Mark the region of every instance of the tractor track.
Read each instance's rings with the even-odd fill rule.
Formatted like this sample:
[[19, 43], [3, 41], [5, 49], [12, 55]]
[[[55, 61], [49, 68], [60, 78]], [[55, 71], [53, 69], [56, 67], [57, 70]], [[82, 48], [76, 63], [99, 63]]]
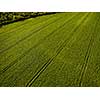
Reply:
[[67, 42], [68, 39], [66, 39], [58, 49], [56, 55], [55, 55], [46, 62], [42, 67], [31, 79], [26, 85], [26, 87], [30, 87], [35, 81], [43, 72], [43, 71], [47, 69], [47, 68], [51, 63], [61, 52], [65, 47], [72, 39], [73, 35], [73, 31], [74, 33], [78, 28], [81, 24], [82, 25], [85, 20], [88, 16], [90, 14], [87, 13], [81, 21], [71, 32], [72, 33], [69, 37], [69, 41]]
[[[46, 18], [46, 22], [45, 20], [44, 22], [45, 18], [42, 23], [42, 21], [38, 22], [35, 23], [31, 21], [30, 23], [30, 21], [25, 24], [29, 23], [27, 24], [31, 23], [32, 25], [32, 27], [38, 25], [38, 23], [41, 27], [41, 24], [45, 24], [45, 23], [49, 21], [47, 20], [50, 20], [56, 17], [56, 16], [53, 16], [47, 19]], [[22, 25], [21, 26], [17, 28], [12, 30], [11, 32], [15, 32], [16, 30], [20, 31], [25, 25], [24, 31], [25, 30], [28, 28], [25, 26], [28, 26], [24, 24]], [[8, 39], [9, 39], [10, 36], [5, 39], [3, 40], [0, 40], [0, 43], [1, 41], [4, 42]], [[7, 33], [14, 34], [9, 32], [6, 33], [5, 31], [6, 35]], [[59, 16], [57, 16], [57, 17], [58, 17]], [[33, 28], [32, 29], [33, 31]], [[17, 31], [17, 33], [18, 33], [18, 32]]]
[[33, 48], [38, 46], [38, 45], [42, 43], [43, 42], [40, 43], [41, 40], [45, 40], [43, 39], [51, 35], [57, 31], [57, 30], [62, 28], [65, 24], [73, 18], [73, 17], [78, 16], [76, 15], [74, 16], [73, 15], [71, 19], [70, 17], [70, 19], [66, 21], [66, 23], [62, 23], [64, 24], [60, 26], [48, 35], [42, 39], [40, 39], [40, 41], [35, 45], [25, 52], [19, 57], [15, 60], [12, 62], [0, 72], [0, 74], [4, 73], [6, 71], [17, 62], [27, 55]]
[[86, 71], [87, 67], [87, 66], [91, 52], [92, 46], [94, 42], [95, 36], [93, 35], [96, 29], [96, 27], [98, 20], [95, 22], [94, 28], [94, 32], [92, 33], [91, 34], [89, 43], [87, 49], [84, 59], [84, 64], [83, 62], [82, 67], [80, 72], [80, 76], [78, 82], [79, 82], [78, 85], [80, 88], [82, 85], [82, 81]]
[[[39, 29], [37, 29], [35, 31], [31, 32], [31, 34], [29, 34], [29, 35], [18, 41], [15, 44], [13, 44], [13, 46], [10, 46], [8, 49], [9, 49], [10, 47], [12, 47], [25, 39], [32, 36], [31, 35], [33, 35], [33, 33], [35, 33], [45, 28], [46, 27], [55, 22], [56, 20], [60, 19], [61, 17], [60, 17], [58, 19], [56, 19], [50, 23], [49, 24], [45, 25], [42, 27], [39, 28]], [[0, 51], [1, 54], [3, 51]], [[45, 22], [45, 23], [47, 23]], [[55, 18], [55, 17], [54, 17]], [[42, 26], [42, 25], [41, 25]], [[33, 30], [33, 29], [32, 29]]]
[[[53, 17], [46, 19], [46, 21], [45, 22], [43, 21], [44, 22], [39, 22], [35, 23], [31, 21], [24, 23], [17, 28], [15, 30], [15, 28], [10, 31], [6, 32], [3, 34], [0, 33], [0, 35], [2, 35], [11, 34], [3, 40], [0, 40], [0, 42], [5, 42], [8, 38], [9, 40], [10, 35], [11, 35], [17, 30], [18, 30], [17, 33], [21, 31], [20, 30], [24, 27], [24, 31], [25, 30], [29, 29], [26, 27], [29, 26], [25, 24], [29, 23], [27, 24], [31, 23], [32, 25], [32, 27], [38, 25], [38, 23], [41, 27], [41, 23], [42, 24], [46, 23], [48, 19], [49, 20]], [[10, 32], [11, 32], [11, 33], [10, 34]], [[13, 33], [12, 34], [12, 32], [13, 32]]]
[[[28, 21], [25, 22], [20, 24], [20, 26], [15, 26], [15, 27], [13, 27], [14, 28], [13, 30], [12, 29], [9, 30], [9, 32], [8, 32], [8, 30], [7, 31], [5, 31], [6, 34], [6, 32], [9, 33], [9, 32], [14, 32], [16, 29], [20, 29], [23, 28], [24, 25], [26, 25], [27, 23], [33, 23], [33, 26], [34, 24], [36, 25], [36, 24], [41, 23], [41, 20], [39, 20], [40, 22], [37, 21], [37, 22], [32, 22], [31, 20], [27, 22]], [[52, 15], [53, 16], [46, 19], [47, 20], [51, 19], [52, 17], [55, 17], [56, 15], [54, 16]], [[3, 34], [4, 32], [1, 32], [0, 35]], [[45, 19], [42, 20], [43, 22]], [[11, 24], [13, 24], [12, 22]], [[25, 19], [28, 20], [28, 19]], [[9, 24], [9, 25], [11, 25]], [[15, 29], [15, 28], [17, 28]], [[30, 19], [30, 18], [29, 18]], [[17, 23], [17, 22], [16, 22]]]
[[[14, 44], [5, 49], [0, 51], [0, 53], [2, 53], [6, 51], [15, 46], [26, 39], [29, 38], [36, 33], [36, 32], [40, 31], [51, 24], [62, 18], [61, 16], [60, 18], [56, 19], [50, 23], [46, 25], [45, 25], [42, 27], [36, 30], [22, 39], [18, 41]], [[63, 15], [63, 17], [64, 17], [64, 16]], [[34, 33], [34, 34], [33, 34], [33, 33]]]

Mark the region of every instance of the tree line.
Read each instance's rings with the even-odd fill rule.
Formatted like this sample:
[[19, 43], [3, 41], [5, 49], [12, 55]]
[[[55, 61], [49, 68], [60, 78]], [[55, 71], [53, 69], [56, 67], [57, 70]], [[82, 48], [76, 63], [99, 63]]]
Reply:
[[4, 25], [15, 22], [23, 20], [30, 18], [31, 18], [34, 17], [32, 18], [39, 16], [51, 14], [55, 14], [55, 12], [0, 12], [0, 26]]

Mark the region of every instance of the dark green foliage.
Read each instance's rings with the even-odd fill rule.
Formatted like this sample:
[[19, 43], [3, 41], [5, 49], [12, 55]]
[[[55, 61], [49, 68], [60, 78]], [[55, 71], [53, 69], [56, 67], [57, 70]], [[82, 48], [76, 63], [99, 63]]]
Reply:
[[0, 12], [0, 26], [10, 23], [18, 21], [23, 20], [30, 18], [44, 15], [51, 14], [56, 13], [54, 12]]

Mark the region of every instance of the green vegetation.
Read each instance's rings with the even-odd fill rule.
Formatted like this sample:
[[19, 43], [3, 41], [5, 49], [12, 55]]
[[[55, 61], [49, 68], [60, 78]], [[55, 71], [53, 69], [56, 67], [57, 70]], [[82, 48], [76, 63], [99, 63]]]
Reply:
[[34, 18], [27, 19], [23, 21], [16, 22], [2, 27], [0, 30], [0, 86], [50, 86], [84, 86], [100, 86], [100, 52], [99, 54], [100, 48], [100, 14], [98, 13], [90, 13], [86, 12], [82, 13], [78, 12], [74, 13], [71, 12], [67, 13], [58, 13], [45, 16], [41, 16]]
[[29, 18], [33, 18], [39, 16], [51, 14], [55, 14], [55, 12], [0, 12], [0, 26], [4, 25], [15, 22], [20, 21], [22, 21]]

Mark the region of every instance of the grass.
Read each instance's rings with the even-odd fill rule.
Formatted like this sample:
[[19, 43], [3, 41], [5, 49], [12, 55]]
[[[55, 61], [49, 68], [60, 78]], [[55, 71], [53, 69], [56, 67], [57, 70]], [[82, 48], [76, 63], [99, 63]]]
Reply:
[[100, 48], [100, 34], [99, 36], [100, 28], [100, 24], [99, 26], [100, 18], [99, 13], [84, 13], [86, 12], [82, 13], [75, 12], [77, 13], [73, 13], [69, 12], [71, 13], [59, 13], [52, 15], [43, 16], [35, 18], [28, 19], [22, 22], [18, 22], [14, 23], [4, 26], [0, 29], [0, 86], [54, 86], [100, 86], [100, 69], [99, 65], [100, 65], [99, 61], [100, 53], [99, 54]]

